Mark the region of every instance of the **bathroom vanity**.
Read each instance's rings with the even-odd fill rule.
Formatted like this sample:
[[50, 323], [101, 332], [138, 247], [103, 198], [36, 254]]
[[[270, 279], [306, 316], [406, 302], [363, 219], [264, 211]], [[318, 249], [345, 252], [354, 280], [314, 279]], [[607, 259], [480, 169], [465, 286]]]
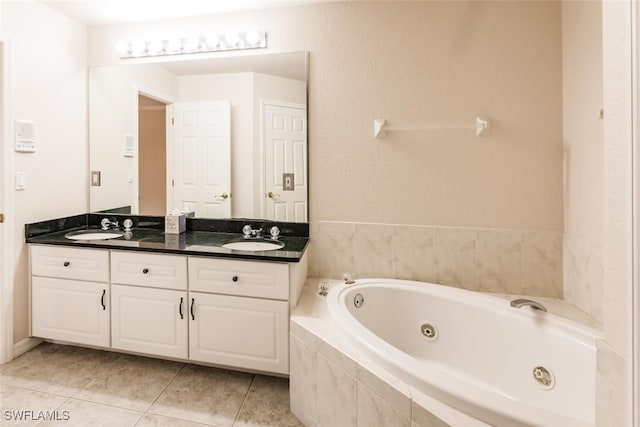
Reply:
[[[289, 313], [296, 303], [307, 275], [306, 249], [308, 241], [308, 225], [278, 223], [283, 232], [279, 239], [284, 245], [282, 249], [250, 252], [222, 248], [221, 243], [243, 236], [229, 231], [240, 228], [248, 221], [190, 220], [187, 232], [179, 235], [167, 235], [160, 229], [134, 227], [128, 236], [107, 240], [71, 240], [65, 237], [69, 230], [93, 229], [101, 215], [88, 214], [84, 225], [68, 227], [68, 219], [28, 225], [26, 230], [30, 253], [31, 300], [31, 335], [37, 338], [167, 358], [284, 375], [289, 373]], [[133, 218], [136, 225], [150, 223], [149, 218]]]

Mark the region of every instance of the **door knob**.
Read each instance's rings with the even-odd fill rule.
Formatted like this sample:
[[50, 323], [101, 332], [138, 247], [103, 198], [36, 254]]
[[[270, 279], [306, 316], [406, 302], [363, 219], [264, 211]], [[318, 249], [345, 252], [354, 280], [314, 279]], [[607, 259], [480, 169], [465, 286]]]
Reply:
[[224, 193], [217, 195], [213, 196], [216, 198], [225, 200], [230, 197], [229, 196], [225, 191]]
[[270, 191], [270, 192], [267, 193], [267, 196], [272, 199], [278, 198], [281, 196], [278, 194], [274, 193]]

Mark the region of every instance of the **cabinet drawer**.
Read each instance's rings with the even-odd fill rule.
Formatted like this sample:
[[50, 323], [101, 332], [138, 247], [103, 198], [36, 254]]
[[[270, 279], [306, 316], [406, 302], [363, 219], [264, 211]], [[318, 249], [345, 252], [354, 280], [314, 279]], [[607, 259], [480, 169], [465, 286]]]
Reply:
[[61, 246], [48, 246], [30, 245], [31, 263], [32, 274], [36, 276], [44, 276], [57, 278], [92, 281], [109, 282], [109, 250], [87, 249], [83, 249]]
[[287, 264], [202, 258], [194, 257], [189, 257], [189, 290], [196, 291], [225, 294], [230, 295], [247, 296], [274, 299], [287, 300], [289, 292], [289, 272]]
[[111, 251], [111, 279], [112, 283], [175, 289], [187, 289], [187, 261], [186, 257], [178, 255], [166, 255], [130, 252]]

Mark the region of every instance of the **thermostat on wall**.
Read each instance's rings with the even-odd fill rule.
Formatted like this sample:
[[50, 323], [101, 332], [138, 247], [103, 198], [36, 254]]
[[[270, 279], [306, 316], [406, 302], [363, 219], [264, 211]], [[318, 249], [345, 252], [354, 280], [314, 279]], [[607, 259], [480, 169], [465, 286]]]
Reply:
[[14, 120], [15, 146], [15, 152], [36, 152], [36, 145], [35, 124], [34, 122]]

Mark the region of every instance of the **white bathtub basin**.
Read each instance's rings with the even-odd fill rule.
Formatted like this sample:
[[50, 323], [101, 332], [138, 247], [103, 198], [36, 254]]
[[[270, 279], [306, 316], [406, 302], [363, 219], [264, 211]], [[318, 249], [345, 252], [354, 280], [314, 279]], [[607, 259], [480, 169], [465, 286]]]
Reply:
[[[358, 280], [356, 284], [332, 288], [328, 297], [329, 312], [344, 335], [373, 361], [402, 381], [454, 408], [495, 426], [595, 427], [595, 405], [596, 333], [559, 317], [526, 308], [512, 308], [507, 300], [460, 289], [426, 283], [385, 279]], [[552, 374], [553, 382], [546, 386], [536, 379], [540, 366]]]

